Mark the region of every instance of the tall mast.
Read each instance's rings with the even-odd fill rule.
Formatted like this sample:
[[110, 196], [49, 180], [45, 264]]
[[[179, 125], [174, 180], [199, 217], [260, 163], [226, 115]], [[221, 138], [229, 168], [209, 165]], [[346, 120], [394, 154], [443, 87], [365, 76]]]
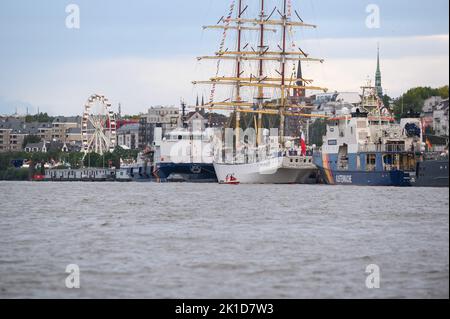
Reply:
[[280, 141], [283, 145], [284, 142], [285, 128], [285, 117], [284, 113], [285, 109], [285, 88], [286, 58], [286, 47], [287, 25], [287, 0], [283, 0], [283, 14], [282, 21], [284, 22], [282, 28], [282, 54], [281, 65], [281, 96], [280, 119]]
[[[261, 144], [262, 132], [262, 119], [263, 113], [258, 113], [258, 120], [256, 129], [257, 137], [257, 142], [259, 146]], [[260, 43], [259, 47], [261, 55], [263, 55], [265, 50], [264, 39], [265, 41], [264, 35], [265, 29], [263, 23], [260, 23]], [[258, 87], [258, 96], [257, 98], [259, 111], [263, 109], [264, 95], [264, 87]], [[259, 62], [259, 79], [262, 80], [264, 75], [264, 60], [261, 59]], [[265, 17], [265, 1], [261, 0], [261, 7], [260, 18], [261, 22], [263, 22]]]
[[[242, 33], [240, 20], [242, 15], [242, 1], [244, 0], [239, 0], [238, 8], [238, 12], [237, 17], [238, 15], [237, 30], [238, 35], [237, 44], [237, 52], [238, 52], [236, 60], [236, 78], [239, 79], [241, 75], [241, 58], [240, 60]], [[238, 148], [240, 143], [240, 115], [239, 108], [240, 107], [236, 106], [236, 148]], [[236, 103], [241, 103], [241, 96], [240, 92], [241, 90], [240, 81], [236, 81]]]
[[[287, 0], [282, 0], [284, 14], [280, 13], [282, 19], [271, 19], [276, 7], [268, 18], [265, 12], [267, 5], [266, 0], [260, 0], [260, 16], [253, 18], [243, 18], [243, 14], [247, 8], [244, 0], [232, 1], [231, 12], [227, 19], [220, 18], [218, 25], [203, 26], [204, 29], [224, 29], [224, 36], [219, 51], [211, 56], [203, 56], [196, 58], [200, 60], [228, 60], [236, 63], [235, 70], [236, 74], [230, 77], [217, 75], [205, 81], [193, 81], [193, 85], [234, 86], [236, 90], [231, 100], [217, 101], [212, 100], [203, 108], [230, 111], [234, 111], [236, 115], [236, 128], [240, 129], [240, 113], [258, 114], [258, 122], [255, 117], [255, 128], [258, 132], [258, 142], [262, 135], [263, 115], [277, 115], [281, 117], [280, 130], [282, 144], [285, 132], [285, 116], [294, 116], [311, 117], [310, 113], [286, 111], [287, 107], [294, 109], [304, 110], [305, 106], [292, 105], [287, 97], [291, 89], [302, 91], [309, 90], [318, 90], [326, 92], [326, 88], [310, 85], [314, 80], [301, 78], [297, 75], [296, 79], [286, 79], [286, 63], [303, 61], [323, 63], [323, 59], [309, 57], [303, 50], [287, 50], [287, 36], [288, 28], [296, 27], [307, 28], [316, 28], [315, 25], [306, 23], [299, 17], [300, 21], [292, 21], [288, 15], [288, 5]], [[259, 33], [259, 50], [248, 50], [249, 44], [242, 46], [242, 31], [254, 31]], [[282, 31], [281, 43], [278, 50], [270, 50], [266, 43], [266, 32], [279, 32]], [[230, 51], [223, 46], [227, 30], [237, 30], [237, 47], [236, 51]], [[258, 67], [257, 76], [243, 76], [243, 61], [257, 62]], [[279, 62], [282, 70], [274, 70], [280, 75], [273, 77], [265, 75], [266, 61]], [[264, 94], [266, 89], [281, 90], [281, 98], [266, 104]], [[242, 101], [242, 88], [253, 88], [257, 89], [257, 95], [253, 101]], [[237, 3], [238, 13], [232, 18], [234, 3]], [[236, 133], [237, 141], [239, 141], [239, 132]]]

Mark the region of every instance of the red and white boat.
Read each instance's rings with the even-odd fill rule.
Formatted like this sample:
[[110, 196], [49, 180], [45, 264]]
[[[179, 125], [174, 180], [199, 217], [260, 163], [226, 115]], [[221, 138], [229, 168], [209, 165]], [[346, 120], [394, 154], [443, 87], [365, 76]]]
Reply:
[[228, 175], [227, 175], [224, 181], [221, 181], [222, 184], [235, 185], [239, 185], [240, 183], [238, 179], [233, 175], [235, 174], [230, 174]]

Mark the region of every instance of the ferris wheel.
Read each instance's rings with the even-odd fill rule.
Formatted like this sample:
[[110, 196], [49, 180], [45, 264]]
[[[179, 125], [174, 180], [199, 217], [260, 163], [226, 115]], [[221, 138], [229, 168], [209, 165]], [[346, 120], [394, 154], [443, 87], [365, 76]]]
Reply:
[[82, 138], [82, 151], [86, 154], [93, 152], [102, 155], [107, 152], [113, 151], [116, 145], [116, 121], [114, 112], [112, 110], [111, 104], [105, 96], [103, 95], [94, 94], [89, 98], [84, 107], [84, 111], [82, 119], [82, 126], [81, 130]]

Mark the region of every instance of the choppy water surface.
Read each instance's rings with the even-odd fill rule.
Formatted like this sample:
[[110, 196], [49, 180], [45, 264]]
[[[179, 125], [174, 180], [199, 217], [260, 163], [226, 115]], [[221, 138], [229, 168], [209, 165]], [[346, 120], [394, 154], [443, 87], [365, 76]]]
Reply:
[[[7, 298], [189, 298], [373, 298], [449, 298], [449, 189], [343, 187], [298, 185], [284, 186], [240, 186], [180, 184], [130, 183], [0, 183], [0, 297]], [[65, 285], [67, 264], [78, 264], [81, 272], [81, 289], [67, 289]], [[381, 289], [367, 289], [365, 267], [370, 264], [378, 264], [381, 272]]]

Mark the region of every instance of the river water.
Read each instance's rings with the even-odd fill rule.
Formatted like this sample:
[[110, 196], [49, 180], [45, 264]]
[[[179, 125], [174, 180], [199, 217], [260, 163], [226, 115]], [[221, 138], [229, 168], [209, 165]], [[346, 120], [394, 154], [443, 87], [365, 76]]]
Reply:
[[[0, 298], [420, 298], [449, 298], [449, 189], [341, 187], [318, 185], [246, 185], [126, 183], [50, 183], [0, 182]], [[66, 267], [74, 263], [80, 268], [80, 289], [66, 289]], [[372, 264], [379, 266], [380, 288], [370, 289], [366, 285], [366, 267]]]

